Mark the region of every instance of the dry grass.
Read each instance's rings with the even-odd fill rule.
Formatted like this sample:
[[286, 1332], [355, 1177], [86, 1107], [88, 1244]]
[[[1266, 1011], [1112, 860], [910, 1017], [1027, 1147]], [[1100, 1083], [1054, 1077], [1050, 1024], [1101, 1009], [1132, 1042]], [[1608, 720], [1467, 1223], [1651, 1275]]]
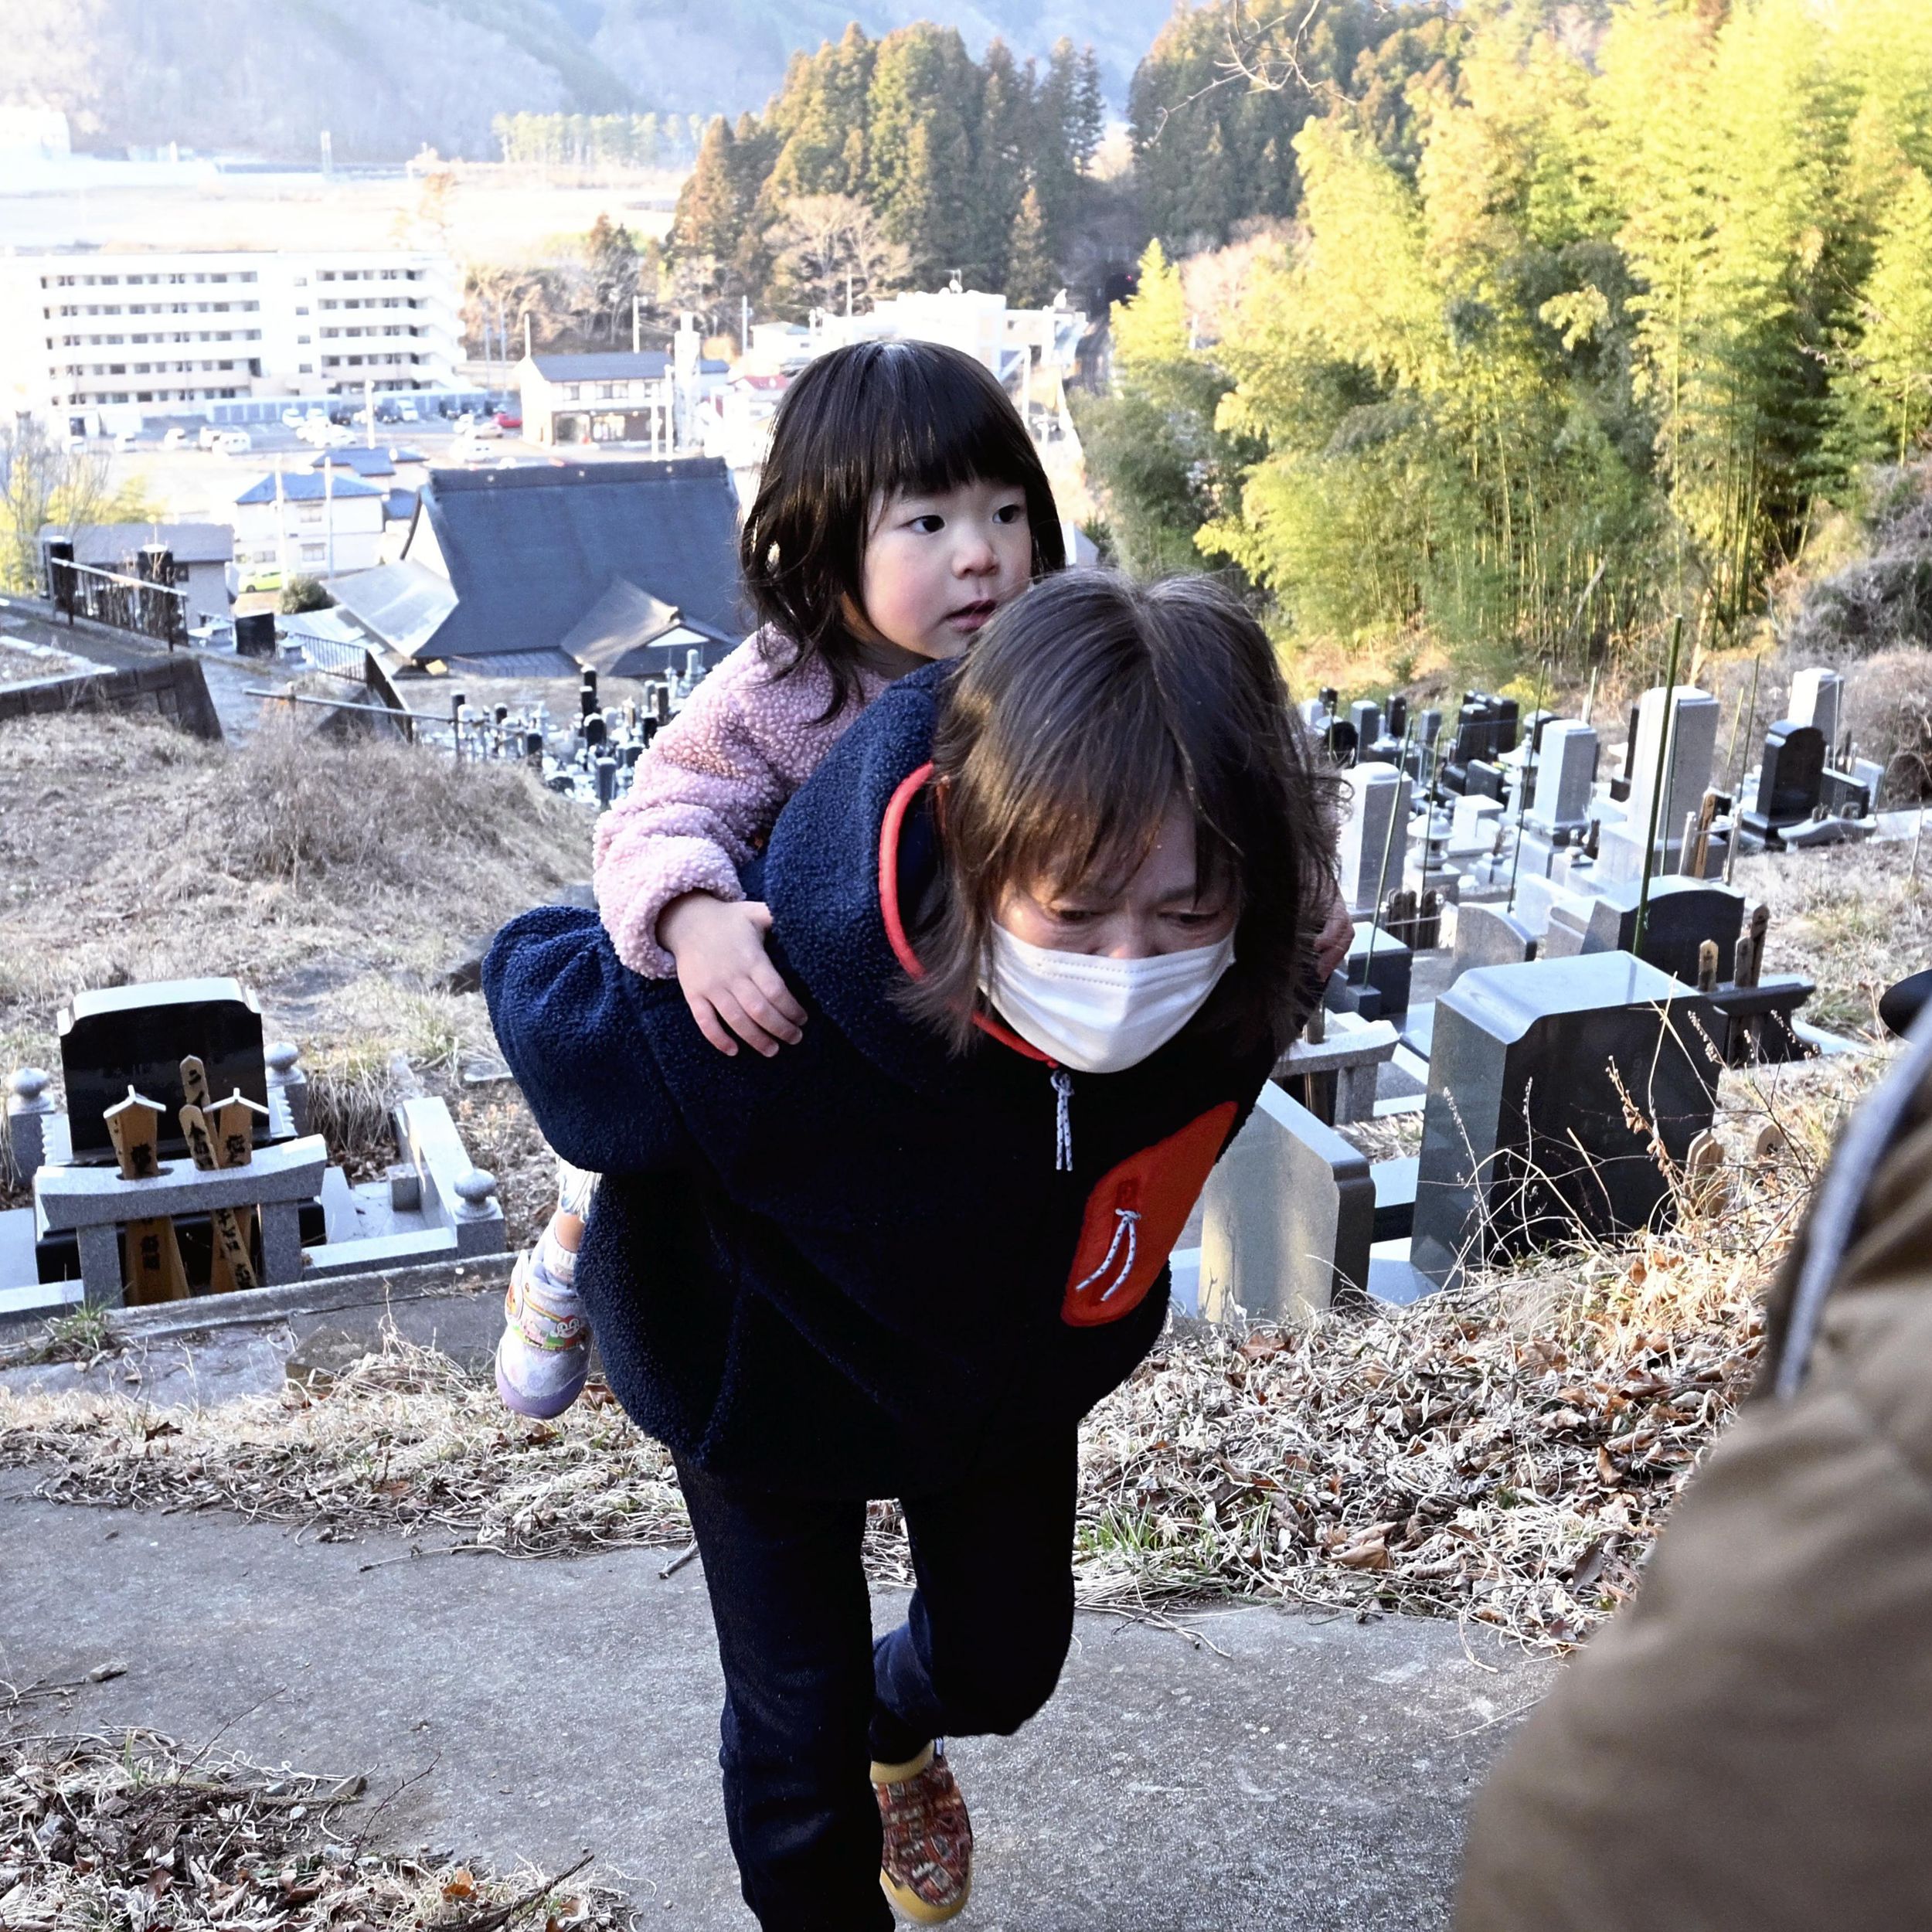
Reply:
[[[1724, 1198], [1691, 1209], [1675, 1231], [1611, 1249], [1558, 1255], [1410, 1308], [1338, 1314], [1304, 1331], [1176, 1334], [1090, 1417], [1084, 1432], [1076, 1580], [1083, 1604], [1143, 1611], [1171, 1601], [1230, 1594], [1475, 1617], [1539, 1648], [1573, 1643], [1628, 1594], [1672, 1498], [1750, 1381], [1761, 1344], [1760, 1298], [1839, 1121], [1876, 1070], [1876, 1059], [1800, 1066], [1726, 1084]], [[508, 1415], [488, 1385], [396, 1339], [327, 1386], [165, 1416], [124, 1396], [0, 1395], [0, 1462], [45, 1469], [41, 1492], [54, 1500], [138, 1507], [219, 1508], [301, 1526], [318, 1540], [396, 1532], [474, 1553], [532, 1558], [684, 1541], [688, 1526], [670, 1460], [598, 1389], [553, 1424], [532, 1425]], [[903, 1582], [910, 1573], [895, 1509], [875, 1505], [866, 1558], [875, 1580]], [[1749, 1148], [1767, 1118], [1778, 1121], [1789, 1145], [1761, 1161]]]
[[[481, 998], [441, 992], [438, 982], [461, 939], [481, 934], [588, 872], [590, 821], [515, 768], [460, 765], [435, 752], [379, 742], [318, 743], [290, 719], [270, 719], [239, 754], [193, 740], [154, 721], [90, 715], [7, 725], [0, 794], [0, 1062], [56, 1066], [56, 1010], [76, 990], [214, 972], [236, 976], [261, 998], [269, 1032], [302, 1045], [320, 1126], [357, 1179], [394, 1159], [386, 1129], [399, 1053], [425, 1086], [460, 1103], [459, 1061], [490, 1036]], [[512, 1239], [528, 1240], [533, 1228], [519, 1222]]]
[[1913, 845], [1902, 842], [1740, 859], [1734, 883], [1771, 909], [1765, 971], [1808, 976], [1818, 988], [1803, 1015], [1821, 1026], [1875, 1040], [1884, 1037], [1876, 1014], [1879, 998], [1890, 985], [1932, 963], [1932, 847], [1922, 854], [1921, 876], [1913, 879]]
[[[111, 1735], [18, 1735], [0, 1736], [0, 1923], [10, 1932], [83, 1932], [83, 1928], [130, 1928], [131, 1932], [321, 1932], [325, 1927], [362, 1932], [500, 1932], [510, 1927], [527, 1932], [614, 1932], [633, 1923], [623, 1895], [587, 1871], [548, 1876], [529, 1868], [496, 1876], [481, 1867], [364, 1849], [363, 1779], [323, 1777], [186, 1751], [163, 1735], [140, 1729]], [[57, 1702], [72, 1686], [0, 1687], [0, 1719]]]

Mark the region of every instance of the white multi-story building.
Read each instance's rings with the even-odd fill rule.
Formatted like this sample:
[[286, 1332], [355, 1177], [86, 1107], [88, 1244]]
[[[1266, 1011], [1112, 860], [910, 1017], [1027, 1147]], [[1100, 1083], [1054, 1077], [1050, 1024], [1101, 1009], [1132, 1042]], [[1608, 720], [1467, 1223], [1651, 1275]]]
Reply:
[[460, 282], [452, 260], [434, 253], [400, 250], [165, 252], [65, 249], [0, 256], [0, 407], [34, 412], [58, 431], [81, 434], [133, 427], [141, 417], [203, 413], [216, 401], [249, 397], [313, 396], [450, 386], [460, 353]]

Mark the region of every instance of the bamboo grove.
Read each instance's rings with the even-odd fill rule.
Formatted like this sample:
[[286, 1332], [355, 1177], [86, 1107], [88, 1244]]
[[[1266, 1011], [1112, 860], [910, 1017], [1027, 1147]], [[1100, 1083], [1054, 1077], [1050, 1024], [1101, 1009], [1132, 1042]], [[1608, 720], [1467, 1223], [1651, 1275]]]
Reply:
[[[1090, 412], [1087, 440], [1120, 547], [1138, 565], [1224, 560], [1270, 595], [1290, 631], [1386, 650], [1410, 638], [1505, 660], [1567, 659], [1655, 630], [1681, 609], [1709, 644], [1736, 637], [1761, 609], [1767, 579], [1799, 553], [1825, 505], [1852, 506], [1873, 465], [1909, 457], [1932, 426], [1932, 6], [1924, 0], [1474, 1], [1431, 37], [1392, 117], [1383, 61], [1373, 114], [1345, 83], [1314, 101], [1289, 143], [1298, 194], [1293, 216], [1245, 242], [1240, 294], [1208, 331], [1189, 300], [1205, 256], [1177, 267], [1170, 251], [1201, 239], [1172, 234], [1149, 247], [1134, 301], [1114, 311], [1115, 396]], [[1267, 88], [1266, 63], [1255, 61], [1242, 86]]]

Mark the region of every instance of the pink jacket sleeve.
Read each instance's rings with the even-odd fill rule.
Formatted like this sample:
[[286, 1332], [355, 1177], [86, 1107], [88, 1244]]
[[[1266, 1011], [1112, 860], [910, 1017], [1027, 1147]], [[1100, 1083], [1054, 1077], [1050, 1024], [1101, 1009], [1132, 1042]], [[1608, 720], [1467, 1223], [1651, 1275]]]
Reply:
[[[776, 680], [755, 637], [736, 648], [709, 674], [677, 716], [660, 731], [638, 767], [631, 793], [600, 819], [596, 832], [594, 880], [601, 917], [620, 959], [645, 978], [672, 977], [675, 963], [657, 940], [657, 922], [667, 903], [698, 889], [730, 902], [743, 898], [737, 872], [759, 847], [783, 807], [862, 707], [851, 705], [831, 721], [821, 719], [832, 687], [817, 665]], [[883, 682], [866, 677], [861, 698], [869, 702]]]

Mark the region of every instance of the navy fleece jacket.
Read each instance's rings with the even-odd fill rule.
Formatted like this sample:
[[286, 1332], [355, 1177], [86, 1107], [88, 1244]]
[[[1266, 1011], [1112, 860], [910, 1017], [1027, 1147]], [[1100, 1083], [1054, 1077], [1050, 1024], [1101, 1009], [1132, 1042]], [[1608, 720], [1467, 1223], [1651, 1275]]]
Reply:
[[1167, 1259], [1203, 1182], [1270, 1070], [1267, 1048], [1238, 1053], [1198, 1022], [1135, 1069], [1070, 1079], [1071, 1171], [1057, 1167], [1055, 1070], [1019, 1043], [988, 1036], [961, 1057], [896, 1004], [908, 972], [881, 832], [909, 907], [932, 873], [934, 849], [918, 776], [928, 759], [942, 669], [906, 678], [873, 704], [783, 812], [770, 842], [761, 886], [774, 914], [771, 954], [808, 1012], [803, 1042], [773, 1057], [722, 1055], [698, 1032], [675, 982], [644, 981], [619, 962], [594, 913], [544, 907], [512, 921], [491, 947], [483, 982], [500, 1043], [548, 1141], [565, 1160], [603, 1174], [577, 1273], [613, 1389], [639, 1425], [708, 1473], [782, 1490], [877, 1496], [915, 1493], [960, 1481], [983, 1451], [1064, 1427], [1126, 1377], [1159, 1334], [1167, 1303]]

